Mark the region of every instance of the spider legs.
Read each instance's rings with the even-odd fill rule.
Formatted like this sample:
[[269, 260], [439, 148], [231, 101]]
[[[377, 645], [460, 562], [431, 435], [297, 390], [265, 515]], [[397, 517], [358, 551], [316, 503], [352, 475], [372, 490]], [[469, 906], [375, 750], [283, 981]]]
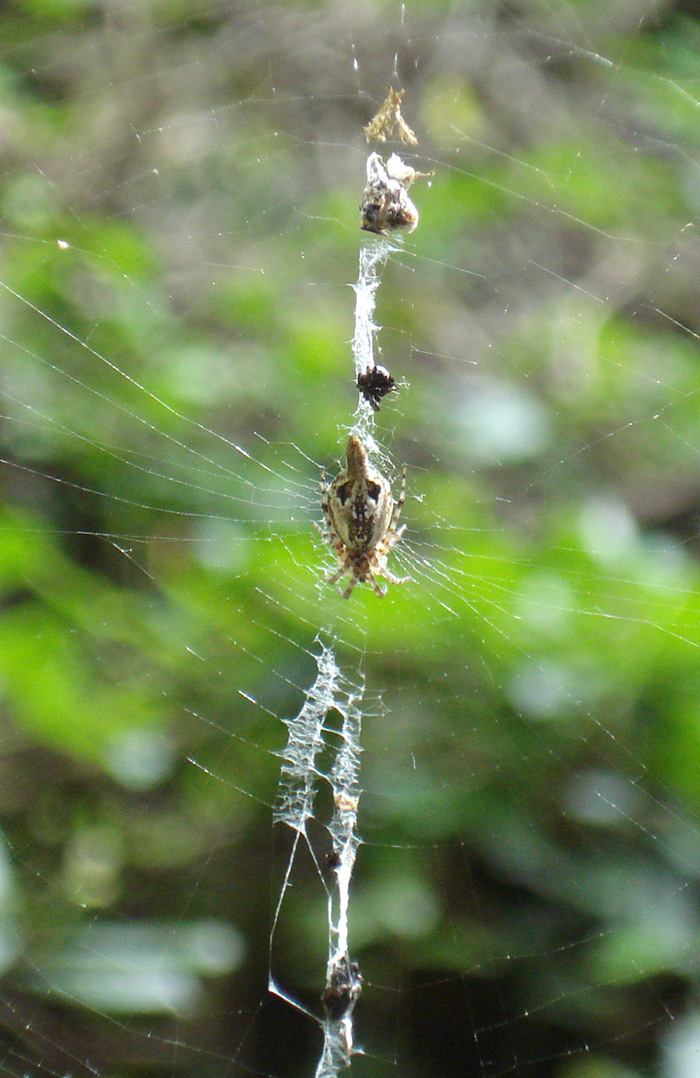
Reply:
[[396, 532], [396, 527], [406, 499], [406, 465], [404, 464], [402, 471], [401, 485], [398, 498], [393, 511], [389, 528], [389, 533], [395, 533], [395, 540], [399, 539], [406, 526], [402, 526], [399, 532]]
[[330, 584], [334, 584], [338, 582], [348, 571], [349, 567], [344, 563], [336, 572], [331, 575], [326, 577], [326, 583]]
[[[382, 570], [382, 575], [387, 582], [394, 585], [407, 583], [412, 579], [408, 576], [399, 578], [390, 573], [386, 569]], [[384, 590], [383, 594], [386, 592]]]

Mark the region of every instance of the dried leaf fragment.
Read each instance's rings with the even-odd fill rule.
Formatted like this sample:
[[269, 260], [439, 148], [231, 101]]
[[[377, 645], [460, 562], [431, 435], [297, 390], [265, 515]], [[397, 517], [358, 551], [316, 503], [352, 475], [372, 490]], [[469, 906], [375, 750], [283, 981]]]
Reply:
[[383, 103], [378, 111], [369, 124], [362, 128], [368, 141], [375, 140], [386, 141], [387, 137], [392, 137], [396, 129], [396, 137], [407, 144], [416, 145], [418, 141], [414, 133], [402, 117], [400, 106], [405, 90], [394, 91], [391, 86]]

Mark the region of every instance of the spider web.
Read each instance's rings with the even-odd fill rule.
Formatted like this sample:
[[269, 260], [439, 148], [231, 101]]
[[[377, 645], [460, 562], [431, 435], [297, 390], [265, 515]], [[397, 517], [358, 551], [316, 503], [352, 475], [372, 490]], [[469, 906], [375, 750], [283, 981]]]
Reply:
[[[29, 2], [0, 17], [5, 108], [0, 327], [3, 342], [2, 719], [0, 910], [2, 1069], [8, 1075], [333, 1075], [337, 1073], [597, 1078], [698, 1075], [698, 625], [697, 22], [674, 5], [259, 4], [56, 8]], [[389, 570], [411, 579], [380, 598], [363, 585], [345, 602], [324, 580], [336, 564], [320, 533], [320, 475], [340, 472], [349, 432], [359, 432], [394, 491], [407, 462], [406, 533], [389, 555]], [[410, 188], [421, 222], [404, 240], [361, 234], [358, 210], [370, 145], [361, 133], [391, 87], [406, 89], [401, 109], [419, 145], [386, 144], [426, 175]], [[398, 381], [375, 414], [353, 383], [376, 360]]]

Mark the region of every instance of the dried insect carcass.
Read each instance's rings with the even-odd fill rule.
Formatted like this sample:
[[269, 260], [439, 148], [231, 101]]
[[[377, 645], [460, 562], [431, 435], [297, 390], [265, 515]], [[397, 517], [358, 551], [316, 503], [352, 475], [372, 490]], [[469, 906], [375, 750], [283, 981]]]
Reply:
[[391, 230], [400, 229], [410, 232], [416, 228], [420, 214], [406, 191], [418, 174], [411, 166], [407, 166], [398, 155], [392, 154], [385, 164], [380, 155], [375, 152], [369, 155], [367, 162], [367, 180], [360, 207], [361, 217], [361, 229], [385, 236]]
[[337, 1021], [344, 1016], [350, 1016], [361, 993], [363, 980], [358, 963], [350, 961], [349, 955], [345, 954], [336, 958], [331, 962], [327, 975], [327, 983], [321, 997], [327, 1014], [330, 1018]]
[[396, 382], [388, 370], [379, 364], [368, 366], [364, 372], [358, 375], [356, 384], [359, 391], [375, 412], [379, 411], [380, 402], [385, 395], [396, 389]]

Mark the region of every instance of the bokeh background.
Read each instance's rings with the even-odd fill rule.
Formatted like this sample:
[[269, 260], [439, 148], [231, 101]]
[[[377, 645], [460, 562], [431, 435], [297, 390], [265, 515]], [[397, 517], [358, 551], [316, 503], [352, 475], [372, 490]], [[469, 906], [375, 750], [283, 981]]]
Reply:
[[[350, 934], [366, 983], [357, 1012], [357, 1075], [583, 1078], [694, 1078], [700, 1074], [700, 606], [699, 602], [700, 420], [700, 18], [694, 4], [631, 0], [241, 2], [17, 0], [0, 10], [0, 367], [3, 394], [0, 555], [0, 1069], [13, 1076], [311, 1075], [321, 1045], [318, 1025], [267, 990], [269, 967], [286, 992], [316, 1014], [325, 973], [326, 899], [311, 857], [301, 853], [269, 945], [291, 839], [271, 823], [285, 731], [313, 680], [321, 640], [334, 642], [344, 674], [367, 687], [359, 853]], [[380, 602], [363, 588], [346, 604], [319, 583], [330, 562], [317, 531], [320, 465], [333, 473], [357, 403], [349, 348], [360, 234], [357, 220], [367, 149], [361, 130], [384, 98], [396, 59], [406, 118], [420, 138], [412, 163], [433, 176], [414, 186], [422, 222], [384, 269], [378, 300], [381, 358], [403, 385], [377, 416], [377, 437], [396, 465], [408, 463], [407, 535], [394, 567], [415, 579]], [[328, 845], [321, 809], [312, 840], [319, 859]]]

